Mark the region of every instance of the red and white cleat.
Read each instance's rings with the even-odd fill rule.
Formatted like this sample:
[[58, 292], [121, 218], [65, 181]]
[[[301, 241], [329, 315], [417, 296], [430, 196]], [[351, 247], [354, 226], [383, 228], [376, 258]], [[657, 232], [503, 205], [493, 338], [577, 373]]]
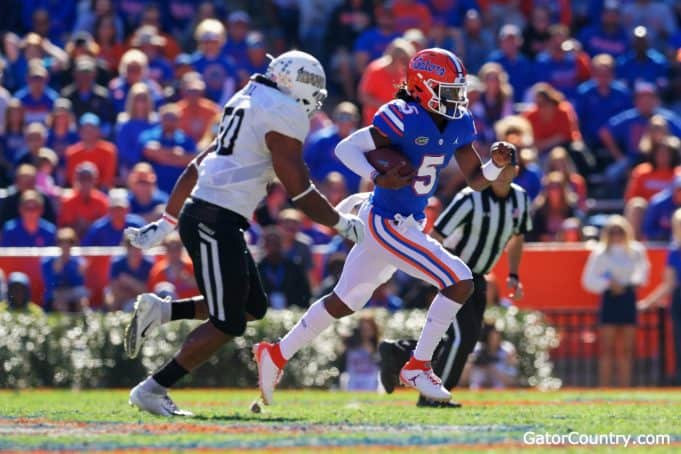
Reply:
[[429, 361], [421, 361], [417, 360], [412, 357], [403, 367], [400, 372], [400, 382], [405, 386], [417, 389], [422, 395], [431, 400], [441, 402], [451, 400], [451, 393], [443, 387], [441, 379], [434, 373]]
[[275, 387], [279, 382], [283, 373], [283, 367], [287, 361], [281, 355], [278, 344], [273, 344], [265, 342], [261, 342], [253, 346], [253, 352], [258, 371], [258, 383], [264, 405], [271, 405], [273, 402], [273, 395]]

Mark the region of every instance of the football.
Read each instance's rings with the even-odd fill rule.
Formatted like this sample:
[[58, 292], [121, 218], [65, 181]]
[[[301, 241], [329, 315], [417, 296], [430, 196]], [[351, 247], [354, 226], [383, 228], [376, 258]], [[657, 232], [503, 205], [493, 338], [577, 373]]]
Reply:
[[394, 149], [385, 147], [372, 150], [366, 153], [367, 159], [371, 165], [381, 173], [385, 173], [395, 167], [399, 167], [399, 174], [403, 176], [411, 173], [414, 169], [413, 167], [406, 157], [400, 152]]

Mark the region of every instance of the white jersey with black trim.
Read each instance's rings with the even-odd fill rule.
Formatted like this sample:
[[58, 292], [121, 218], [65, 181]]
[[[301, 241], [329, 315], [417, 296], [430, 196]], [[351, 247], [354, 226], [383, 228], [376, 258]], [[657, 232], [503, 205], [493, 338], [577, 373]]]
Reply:
[[224, 107], [216, 139], [217, 143], [216, 149], [206, 155], [197, 165], [198, 177], [192, 196], [233, 211], [249, 219], [258, 204], [266, 194], [267, 185], [275, 178], [270, 151], [267, 147], [265, 137], [267, 133], [273, 131], [304, 142], [309, 130], [309, 119], [303, 107], [293, 99], [268, 84], [267, 80], [257, 79], [251, 81], [228, 101]]

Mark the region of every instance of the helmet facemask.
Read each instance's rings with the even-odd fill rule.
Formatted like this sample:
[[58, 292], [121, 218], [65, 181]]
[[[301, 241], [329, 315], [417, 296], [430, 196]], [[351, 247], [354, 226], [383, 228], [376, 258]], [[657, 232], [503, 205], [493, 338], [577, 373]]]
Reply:
[[428, 102], [428, 108], [434, 112], [450, 119], [458, 119], [463, 117], [468, 106], [468, 102], [466, 86], [465, 82], [459, 83], [446, 83], [440, 82], [430, 79], [424, 85], [428, 88], [431, 93], [431, 98]]
[[309, 117], [311, 117], [317, 111], [322, 109], [323, 103], [327, 98], [328, 94], [326, 89], [321, 89], [312, 93], [311, 99], [305, 98], [299, 98], [295, 100], [302, 105]]

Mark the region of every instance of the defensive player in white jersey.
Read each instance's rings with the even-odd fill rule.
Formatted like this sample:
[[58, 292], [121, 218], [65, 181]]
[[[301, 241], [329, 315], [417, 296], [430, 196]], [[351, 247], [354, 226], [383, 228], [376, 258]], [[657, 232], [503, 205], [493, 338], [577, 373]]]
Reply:
[[265, 195], [267, 184], [277, 176], [287, 190], [294, 204], [316, 222], [336, 228], [341, 235], [356, 242], [362, 240], [363, 226], [358, 218], [337, 212], [311, 183], [302, 156], [302, 145], [309, 129], [309, 118], [321, 105], [326, 96], [324, 69], [313, 56], [299, 51], [289, 51], [271, 62], [265, 75], [257, 75], [225, 105], [216, 140], [187, 166], [174, 188], [162, 218], [139, 229], [126, 229], [126, 235], [135, 246], [144, 249], [157, 245], [177, 227], [183, 243], [192, 259], [201, 296], [183, 300], [165, 301], [152, 294], [143, 294], [138, 298], [134, 314], [126, 333], [125, 346], [130, 357], [136, 356], [148, 331], [171, 320], [197, 319], [206, 321], [190, 333], [179, 352], [164, 366], [132, 389], [129, 403], [145, 411], [165, 416], [190, 414], [177, 407], [167, 394], [168, 388], [208, 359], [225, 343], [244, 332], [247, 321], [264, 318], [268, 304], [256, 267], [245, 242], [243, 233], [256, 206]]

